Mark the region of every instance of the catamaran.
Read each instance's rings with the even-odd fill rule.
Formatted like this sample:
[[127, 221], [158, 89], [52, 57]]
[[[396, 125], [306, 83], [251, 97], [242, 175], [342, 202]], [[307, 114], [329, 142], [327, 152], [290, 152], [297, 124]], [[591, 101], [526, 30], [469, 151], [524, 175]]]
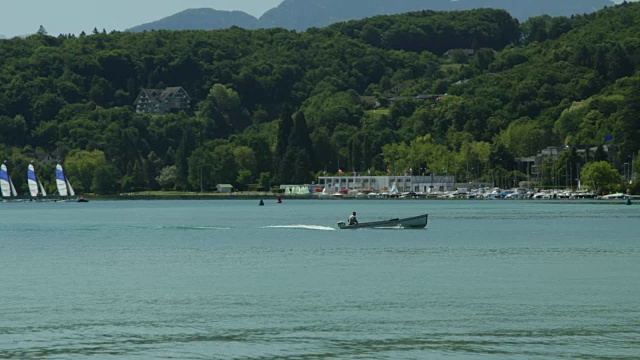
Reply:
[[66, 177], [63, 169], [61, 164], [56, 165], [56, 182], [58, 193], [60, 197], [68, 197], [75, 196], [75, 193], [70, 183]]
[[7, 171], [6, 160], [0, 167], [0, 189], [2, 193], [3, 198], [11, 199], [17, 196], [17, 193], [13, 184], [9, 176], [8, 169]]
[[39, 197], [46, 197], [47, 194], [42, 184], [37, 177], [33, 163], [29, 163], [27, 174], [28, 179], [28, 183], [30, 194], [33, 200]]

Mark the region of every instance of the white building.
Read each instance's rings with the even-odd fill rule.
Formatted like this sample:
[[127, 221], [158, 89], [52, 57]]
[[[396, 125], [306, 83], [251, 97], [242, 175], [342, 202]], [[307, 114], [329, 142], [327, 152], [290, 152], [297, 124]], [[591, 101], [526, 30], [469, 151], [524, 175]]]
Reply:
[[318, 187], [326, 189], [326, 193], [335, 193], [344, 190], [351, 190], [366, 189], [378, 192], [390, 190], [395, 184], [399, 192], [417, 192], [425, 193], [455, 190], [455, 176], [433, 176], [325, 176], [319, 177], [319, 182]]

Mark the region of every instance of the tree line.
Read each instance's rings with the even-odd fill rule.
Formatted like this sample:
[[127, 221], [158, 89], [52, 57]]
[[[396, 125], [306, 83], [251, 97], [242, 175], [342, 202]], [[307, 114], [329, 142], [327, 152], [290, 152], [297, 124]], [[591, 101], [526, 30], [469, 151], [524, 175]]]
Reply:
[[[513, 170], [514, 158], [534, 155], [547, 146], [605, 145], [613, 138], [618, 150], [617, 170], [640, 150], [638, 55], [640, 51], [639, 28], [640, 4], [625, 3], [590, 15], [567, 18], [538, 17], [521, 24], [504, 11], [487, 9], [455, 12], [419, 12], [347, 22], [301, 32], [278, 29], [246, 30], [235, 27], [216, 31], [155, 31], [135, 34], [94, 30], [92, 34], [49, 36], [44, 28], [31, 37], [0, 40], [0, 155], [9, 161], [15, 184], [26, 193], [26, 164], [45, 152], [62, 158], [77, 191], [103, 194], [149, 190], [209, 191], [218, 183], [232, 183], [237, 189], [268, 188], [276, 184], [313, 182], [319, 174], [352, 171], [385, 174], [387, 167], [399, 174], [411, 168], [427, 173], [446, 173], [486, 181]], [[137, 114], [132, 105], [142, 88], [161, 88], [181, 85], [194, 98], [192, 111], [157, 115]], [[562, 171], [561, 159], [545, 174]], [[584, 165], [596, 159], [582, 157], [571, 160]], [[38, 163], [39, 173], [50, 173], [44, 164]], [[553, 181], [544, 177], [540, 186], [553, 185]], [[54, 178], [44, 179], [52, 187]]]

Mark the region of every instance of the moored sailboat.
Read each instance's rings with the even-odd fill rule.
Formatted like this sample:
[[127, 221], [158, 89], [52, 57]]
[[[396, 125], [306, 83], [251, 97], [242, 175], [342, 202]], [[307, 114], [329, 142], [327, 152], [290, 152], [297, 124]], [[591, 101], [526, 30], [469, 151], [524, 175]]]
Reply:
[[17, 193], [13, 184], [10, 178], [6, 164], [6, 160], [0, 167], [0, 189], [2, 193], [2, 197], [10, 200], [16, 197]]
[[61, 164], [57, 164], [56, 169], [56, 183], [58, 191], [59, 196], [62, 198], [75, 196], [75, 193], [72, 187], [65, 174]]
[[29, 163], [27, 174], [28, 181], [28, 185], [30, 193], [32, 199], [36, 199], [48, 196], [42, 184], [37, 177], [33, 163]]

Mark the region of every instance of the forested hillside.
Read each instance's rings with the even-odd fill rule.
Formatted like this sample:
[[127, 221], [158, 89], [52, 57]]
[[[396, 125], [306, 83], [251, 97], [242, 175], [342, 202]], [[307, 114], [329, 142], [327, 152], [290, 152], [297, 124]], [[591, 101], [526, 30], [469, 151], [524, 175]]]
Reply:
[[[243, 190], [253, 183], [265, 188], [275, 184], [312, 182], [321, 172], [362, 171], [401, 173], [412, 167], [427, 173], [447, 172], [463, 178], [486, 179], [513, 169], [514, 157], [532, 156], [548, 145], [601, 145], [613, 137], [620, 148], [618, 165], [640, 149], [640, 74], [640, 3], [618, 5], [591, 15], [568, 18], [535, 17], [521, 25], [505, 11], [488, 9], [454, 12], [420, 12], [348, 22], [300, 33], [281, 29], [258, 30], [170, 31], [107, 34], [96, 31], [90, 35], [50, 37], [44, 29], [25, 39], [0, 40], [0, 156], [7, 160], [15, 185], [26, 192], [26, 167], [31, 160], [52, 191], [54, 167], [39, 161], [44, 153], [62, 159], [78, 192], [108, 193], [166, 189], [210, 191], [217, 183], [230, 183]], [[184, 87], [192, 98], [192, 111], [162, 115], [136, 114], [133, 104], [142, 88]], [[542, 185], [549, 185], [554, 171], [560, 174], [575, 163], [589, 161], [571, 152], [550, 165]]]

